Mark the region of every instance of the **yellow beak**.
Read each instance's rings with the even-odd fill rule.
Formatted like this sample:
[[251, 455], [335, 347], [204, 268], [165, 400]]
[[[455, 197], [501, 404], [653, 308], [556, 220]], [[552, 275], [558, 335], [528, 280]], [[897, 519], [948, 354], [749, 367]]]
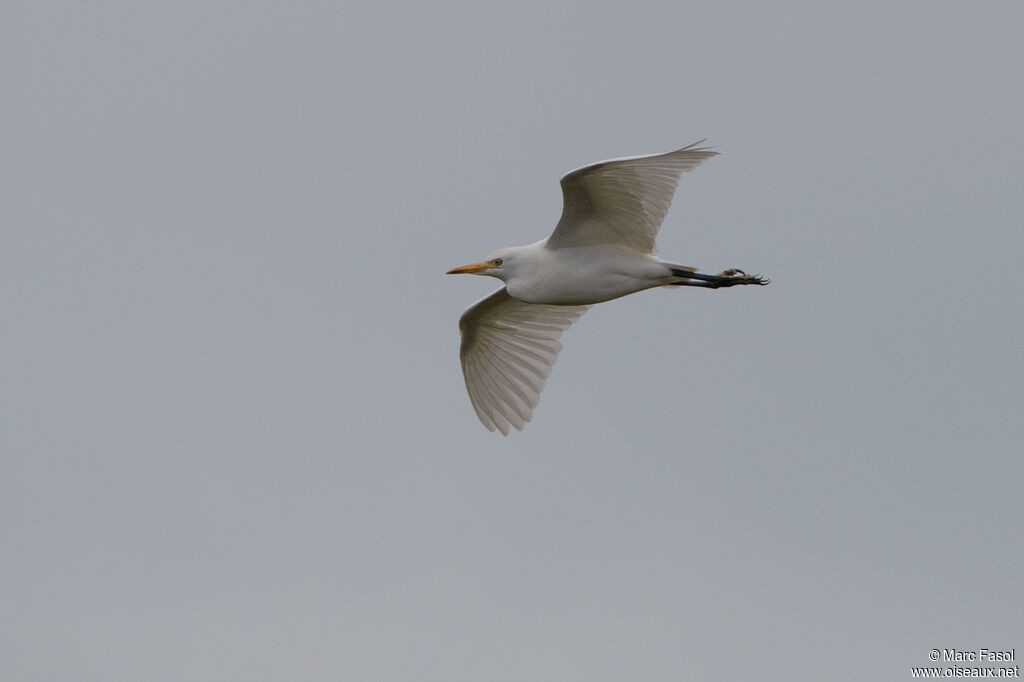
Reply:
[[445, 274], [477, 274], [493, 267], [489, 262], [485, 261], [479, 262], [451, 269]]

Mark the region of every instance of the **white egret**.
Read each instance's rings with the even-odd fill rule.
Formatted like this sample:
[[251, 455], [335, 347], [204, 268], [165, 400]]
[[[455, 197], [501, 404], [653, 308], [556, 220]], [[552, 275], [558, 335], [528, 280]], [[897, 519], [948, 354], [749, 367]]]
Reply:
[[488, 430], [508, 434], [510, 426], [520, 430], [530, 421], [542, 390], [561, 349], [560, 337], [591, 305], [659, 286], [692, 286], [710, 288], [768, 284], [768, 280], [733, 268], [714, 275], [698, 273], [695, 268], [663, 261], [653, 254], [656, 235], [669, 209], [680, 175], [719, 153], [700, 145], [704, 140], [670, 153], [607, 160], [575, 170], [562, 177], [563, 213], [549, 238], [528, 245], [498, 249], [482, 261], [450, 270], [447, 274], [475, 274], [497, 277], [505, 286], [471, 306], [460, 318], [461, 344], [460, 357], [468, 394], [478, 418]]

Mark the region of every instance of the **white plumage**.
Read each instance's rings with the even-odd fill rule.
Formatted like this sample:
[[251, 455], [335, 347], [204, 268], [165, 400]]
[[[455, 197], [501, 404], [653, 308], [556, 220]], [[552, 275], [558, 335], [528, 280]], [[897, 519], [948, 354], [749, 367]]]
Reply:
[[548, 242], [552, 248], [574, 247], [598, 244], [617, 244], [645, 253], [653, 252], [657, 234], [670, 206], [681, 174], [692, 171], [704, 161], [719, 154], [707, 148], [699, 148], [703, 140], [679, 150], [665, 154], [628, 157], [608, 160], [577, 169], [565, 175], [560, 182], [563, 194], [563, 214]]
[[732, 269], [716, 275], [697, 274], [696, 269], [667, 262], [653, 256], [656, 236], [670, 206], [680, 174], [691, 170], [718, 153], [699, 146], [703, 140], [679, 150], [664, 154], [613, 159], [574, 170], [562, 178], [563, 213], [551, 237], [531, 245], [498, 249], [483, 261], [453, 269], [448, 274], [482, 274], [502, 279], [505, 286], [471, 306], [459, 320], [462, 341], [460, 355], [467, 389], [476, 414], [485, 427], [507, 435], [511, 426], [521, 430], [530, 419], [561, 348], [560, 337], [591, 305], [657, 286], [692, 286], [719, 288], [743, 284], [768, 284], [767, 280]]
[[485, 427], [492, 431], [496, 428], [504, 434], [508, 433], [510, 425], [521, 430], [529, 420], [562, 346], [558, 337], [586, 311], [588, 306], [567, 306], [526, 303], [511, 297], [503, 287], [470, 307], [459, 320], [462, 339], [460, 354], [467, 389], [476, 414]]

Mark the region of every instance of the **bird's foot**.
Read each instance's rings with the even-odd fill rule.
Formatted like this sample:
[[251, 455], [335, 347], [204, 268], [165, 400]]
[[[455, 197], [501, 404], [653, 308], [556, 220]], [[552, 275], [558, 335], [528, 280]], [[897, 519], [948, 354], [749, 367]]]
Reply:
[[749, 275], [737, 268], [730, 268], [718, 274], [717, 277], [722, 278], [724, 281], [719, 282], [719, 286], [725, 287], [739, 285], [766, 285], [770, 283], [770, 280], [759, 275]]

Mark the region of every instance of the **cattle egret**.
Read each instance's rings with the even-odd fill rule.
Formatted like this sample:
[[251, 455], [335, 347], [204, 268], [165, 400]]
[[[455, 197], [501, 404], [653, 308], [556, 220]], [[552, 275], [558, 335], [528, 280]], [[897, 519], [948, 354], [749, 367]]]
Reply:
[[588, 306], [651, 288], [665, 286], [690, 286], [716, 289], [741, 285], [766, 285], [769, 280], [732, 268], [715, 275], [699, 274], [695, 268], [660, 260], [653, 254], [656, 235], [669, 209], [680, 175], [719, 153], [701, 145], [705, 139], [674, 152], [607, 160], [575, 170], [562, 177], [563, 213], [551, 236], [533, 244], [498, 249], [482, 261], [450, 270], [447, 274], [472, 274], [492, 276], [502, 280], [505, 286], [470, 306], [460, 318], [461, 345], [460, 357], [468, 394], [478, 418], [487, 429], [507, 435], [511, 426], [521, 430], [530, 421], [542, 390], [561, 349], [560, 335], [587, 311]]

